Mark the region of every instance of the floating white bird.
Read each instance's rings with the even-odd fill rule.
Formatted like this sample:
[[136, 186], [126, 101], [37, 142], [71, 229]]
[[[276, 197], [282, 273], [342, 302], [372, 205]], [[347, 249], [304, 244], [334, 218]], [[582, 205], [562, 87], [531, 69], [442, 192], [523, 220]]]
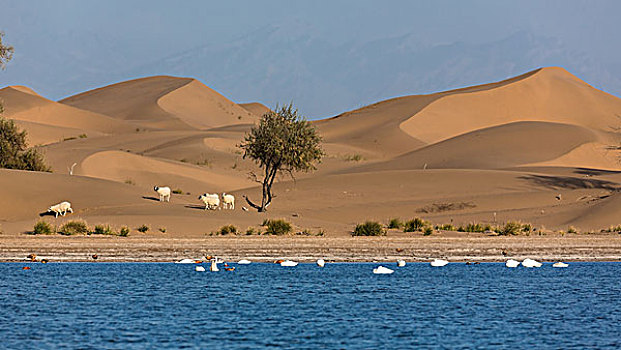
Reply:
[[552, 265], [555, 268], [565, 268], [569, 266], [568, 264], [561, 262], [557, 262]]
[[541, 267], [542, 265], [543, 264], [539, 262], [528, 258], [522, 261], [522, 266], [529, 268], [536, 267]]
[[195, 269], [195, 271], [200, 272], [204, 272], [206, 271], [204, 267], [202, 266], [196, 266]]
[[298, 262], [287, 260], [280, 262], [281, 267], [282, 266], [287, 267], [294, 267], [298, 265]]
[[322, 267], [326, 266], [325, 265], [325, 261], [322, 259], [318, 259], [316, 262], [317, 266]]
[[373, 269], [373, 273], [376, 274], [392, 274], [394, 271], [388, 268], [381, 266], [376, 267], [378, 268]]
[[213, 259], [211, 260], [210, 271], [213, 272], [218, 272], [219, 270], [217, 264], [217, 259]]
[[510, 259], [506, 261], [505, 266], [509, 268], [515, 268], [519, 266], [520, 264], [520, 262], [512, 259]]
[[184, 264], [190, 264], [199, 263], [202, 261], [194, 259], [190, 259], [186, 258], [175, 262], [175, 263]]
[[404, 267], [406, 264], [407, 263], [403, 260], [397, 260], [397, 263], [398, 267]]
[[447, 260], [439, 259], [434, 259], [434, 260], [430, 262], [430, 265], [434, 267], [441, 267], [447, 265], [449, 262]]
[[238, 261], [238, 264], [242, 264], [242, 265], [246, 264], [250, 264], [252, 262], [250, 261], [245, 259], [241, 259], [243, 260]]

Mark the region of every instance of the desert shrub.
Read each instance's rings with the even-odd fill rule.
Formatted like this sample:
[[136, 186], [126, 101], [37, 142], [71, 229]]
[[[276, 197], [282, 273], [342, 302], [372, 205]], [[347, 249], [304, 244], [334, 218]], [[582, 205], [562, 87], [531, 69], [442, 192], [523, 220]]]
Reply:
[[505, 227], [499, 227], [496, 232], [500, 235], [515, 235], [519, 234], [522, 230], [522, 226], [520, 223], [514, 222], [508, 222], [503, 226]]
[[426, 227], [425, 227], [423, 231], [423, 235], [426, 236], [433, 234], [434, 231], [432, 227], [428, 226]]
[[87, 225], [84, 221], [68, 221], [59, 228], [58, 233], [62, 235], [68, 235], [87, 234], [89, 233], [89, 229]]
[[607, 229], [602, 230], [602, 232], [612, 233], [617, 232], [617, 233], [621, 233], [621, 225], [617, 225], [619, 226], [612, 226]]
[[479, 223], [469, 223], [464, 227], [460, 226], [458, 229], [459, 232], [485, 232], [486, 228]]
[[130, 231], [130, 230], [127, 226], [123, 226], [119, 231], [119, 236], [123, 237], [127, 237], [129, 235]]
[[41, 220], [34, 225], [33, 230], [33, 234], [52, 234], [54, 233], [54, 229], [52, 225], [45, 221]]
[[124, 182], [125, 184], [134, 185], [136, 184], [135, 181], [134, 181], [131, 179], [126, 179]]
[[570, 226], [567, 231], [567, 233], [574, 234], [578, 233], [577, 232], [577, 230], [572, 226]]
[[248, 227], [246, 231], [245, 232], [246, 235], [252, 235], [258, 232], [252, 227]]
[[88, 137], [87, 134], [83, 133], [82, 135], [81, 133], [78, 137], [82, 139], [83, 138], [87, 138]]
[[266, 226], [265, 234], [270, 235], [280, 235], [289, 234], [292, 230], [291, 224], [286, 221], [282, 219], [271, 219], [263, 222], [265, 223], [261, 226]]
[[146, 225], [144, 224], [140, 226], [137, 228], [137, 232], [138, 231], [142, 233], [146, 233], [150, 228]]
[[354, 229], [353, 236], [376, 236], [385, 235], [385, 231], [380, 223], [371, 221], [368, 221], [362, 224], [358, 224]]
[[301, 231], [296, 233], [298, 235], [307, 236], [311, 236], [312, 234], [310, 230], [309, 229], [305, 229]]
[[237, 234], [238, 234], [238, 229], [233, 225], [225, 225], [220, 228], [217, 233], [220, 235]]
[[456, 231], [457, 229], [456, 227], [451, 224], [443, 224], [441, 225], [436, 225], [435, 228], [437, 230], [452, 231]]
[[343, 158], [347, 161], [356, 162], [364, 160], [364, 158], [362, 155], [358, 154], [354, 154], [352, 155], [347, 155]]
[[390, 229], [400, 229], [403, 225], [403, 224], [399, 218], [395, 218], [391, 219], [387, 227]]
[[50, 168], [45, 163], [42, 154], [36, 149], [27, 147], [26, 139], [27, 135], [26, 131], [19, 131], [14, 121], [0, 116], [0, 168], [34, 171], [40, 171], [51, 172]]
[[92, 234], [110, 235], [114, 235], [115, 233], [111, 228], [109, 225], [95, 225], [93, 232], [92, 230]]
[[404, 232], [411, 232], [422, 231], [422, 229], [426, 226], [428, 226], [428, 222], [424, 220], [417, 217], [411, 220], [405, 222], [404, 227]]
[[317, 234], [317, 236], [325, 236], [325, 230], [321, 229], [320, 229]]
[[160, 227], [158, 230], [162, 233], [166, 233], [167, 231], [168, 230], [164, 227]]
[[183, 190], [179, 189], [176, 189], [172, 190], [172, 193], [175, 194], [182, 194], [184, 193]]
[[533, 228], [531, 224], [527, 223], [521, 225], [521, 230], [522, 232], [530, 234], [533, 230]]

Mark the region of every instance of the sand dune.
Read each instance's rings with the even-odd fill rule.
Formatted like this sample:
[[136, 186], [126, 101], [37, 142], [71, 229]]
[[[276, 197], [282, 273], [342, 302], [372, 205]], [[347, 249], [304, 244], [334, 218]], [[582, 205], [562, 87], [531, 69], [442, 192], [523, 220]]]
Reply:
[[578, 125], [605, 132], [611, 132], [611, 126], [618, 126], [621, 122], [617, 116], [621, 113], [621, 100], [615, 97], [593, 88], [561, 68], [544, 68], [519, 81], [485, 90], [474, 92], [450, 94], [434, 101], [400, 125], [401, 129], [409, 135], [427, 143], [433, 143], [475, 130], [516, 121], [545, 121]]
[[547, 165], [560, 165], [553, 160], [564, 157], [570, 152], [583, 145], [597, 140], [595, 133], [585, 128], [573, 125], [543, 122], [517, 122], [478, 130], [445, 140], [400, 156], [388, 161], [362, 167], [361, 170], [368, 169], [381, 170], [437, 168], [492, 169], [507, 168], [547, 161]]
[[156, 76], [123, 82], [78, 94], [59, 101], [61, 103], [107, 115], [119, 119], [130, 120], [147, 128], [166, 129], [204, 129], [226, 125], [246, 123], [251, 122], [255, 117], [249, 112], [203, 84], [191, 78], [180, 78], [165, 76]]
[[242, 103], [238, 105], [257, 117], [260, 117], [267, 113], [271, 111], [271, 109], [264, 105], [260, 103], [256, 102], [251, 102], [253, 103]]
[[181, 164], [161, 159], [155, 159], [119, 151], [102, 151], [89, 156], [82, 161], [80, 175], [95, 177], [114, 181], [135, 183], [144, 186], [168, 186], [174, 189], [178, 188], [195, 193], [228, 191], [253, 185], [250, 181], [240, 178], [230, 176], [196, 166]]
[[[134, 129], [134, 125], [99, 114], [64, 105], [47, 99], [24, 87], [7, 87], [0, 90], [0, 97], [3, 101], [5, 109], [4, 116], [22, 123], [21, 125], [29, 131], [28, 127], [33, 126], [32, 134], [30, 138], [32, 144], [43, 144], [60, 141], [61, 137], [76, 137], [82, 133], [96, 135], [128, 132]], [[54, 130], [53, 126], [60, 129]]]

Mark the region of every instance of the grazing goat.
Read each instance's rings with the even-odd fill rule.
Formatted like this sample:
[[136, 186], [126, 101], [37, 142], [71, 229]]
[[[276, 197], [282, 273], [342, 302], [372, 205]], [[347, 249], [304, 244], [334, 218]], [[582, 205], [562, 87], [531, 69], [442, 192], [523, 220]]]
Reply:
[[220, 204], [220, 200], [218, 195], [216, 194], [210, 194], [206, 193], [199, 196], [198, 199], [204, 202], [205, 206], [205, 210], [218, 208]]
[[232, 195], [224, 193], [222, 193], [223, 208], [226, 209], [233, 209], [234, 211], [235, 205], [235, 197]]
[[56, 218], [57, 218], [59, 214], [63, 216], [65, 216], [67, 212], [68, 211], [72, 213], [73, 213], [73, 209], [71, 207], [71, 203], [66, 201], [64, 201], [60, 203], [49, 207], [47, 211], [48, 212], [52, 212], [54, 213]]
[[159, 195], [159, 200], [161, 201], [165, 201], [170, 202], [171, 190], [169, 187], [161, 187], [155, 186], [154, 189]]

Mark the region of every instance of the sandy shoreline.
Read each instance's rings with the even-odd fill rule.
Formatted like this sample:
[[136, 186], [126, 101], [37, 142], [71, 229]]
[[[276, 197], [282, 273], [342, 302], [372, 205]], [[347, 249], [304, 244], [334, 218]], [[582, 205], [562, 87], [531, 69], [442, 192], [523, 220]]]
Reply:
[[218, 256], [230, 262], [244, 258], [254, 261], [272, 261], [278, 259], [293, 259], [299, 261], [313, 261], [319, 258], [335, 262], [395, 261], [400, 258], [410, 262], [425, 261], [434, 258], [445, 258], [451, 261], [479, 261], [484, 262], [503, 261], [509, 258], [522, 259], [528, 257], [544, 261], [621, 261], [621, 234], [599, 235], [564, 235], [496, 237], [477, 234], [466, 234], [456, 237], [424, 237], [420, 236], [408, 237], [279, 237], [253, 236], [190, 238], [179, 238], [148, 236], [127, 237], [93, 236], [68, 237], [50, 236], [0, 236], [0, 262], [23, 261], [29, 253], [52, 261], [93, 261], [92, 255], [97, 253], [99, 262], [170, 262], [185, 258], [202, 258], [206, 256]]

